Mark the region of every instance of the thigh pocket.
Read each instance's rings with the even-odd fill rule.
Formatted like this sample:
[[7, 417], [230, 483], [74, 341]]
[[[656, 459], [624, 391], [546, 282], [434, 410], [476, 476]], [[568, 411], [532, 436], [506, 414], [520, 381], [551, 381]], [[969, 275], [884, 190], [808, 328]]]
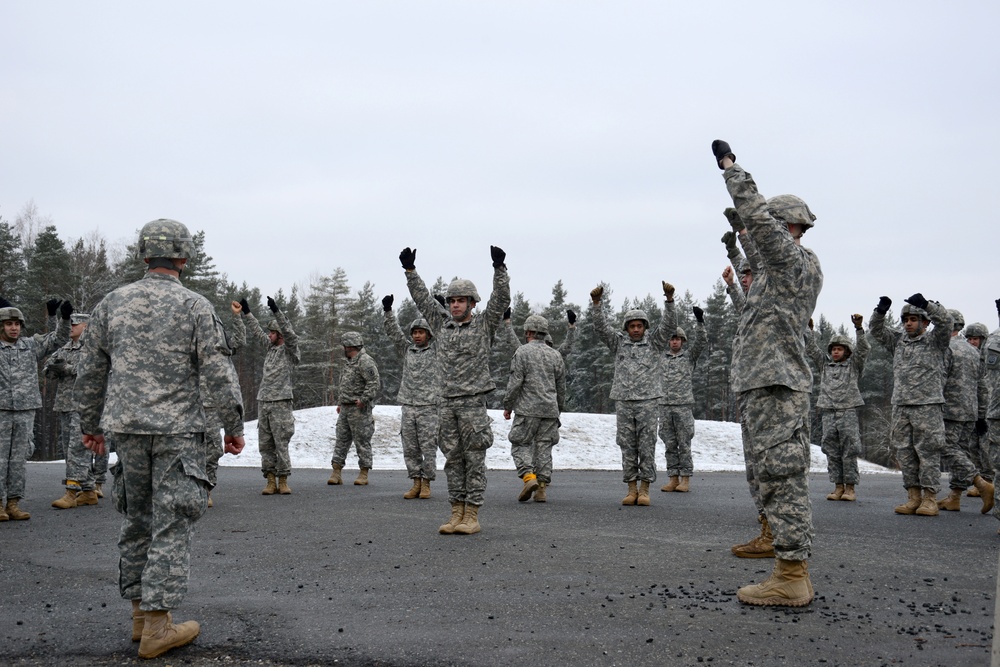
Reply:
[[491, 425], [491, 420], [488, 414], [484, 411], [477, 411], [475, 415], [471, 417], [468, 426], [471, 432], [469, 433], [467, 449], [471, 451], [484, 451], [491, 447], [493, 443], [493, 435]]
[[112, 475], [112, 492], [114, 507], [120, 513], [127, 514], [127, 499], [125, 491], [125, 486], [123, 474], [123, 466], [120, 458], [109, 470]]
[[796, 475], [803, 474], [808, 471], [810, 460], [810, 448], [801, 419], [797, 424], [786, 426], [782, 425], [772, 429], [762, 437], [754, 439], [755, 461], [755, 471], [758, 478], [763, 482], [790, 477]]
[[179, 457], [179, 473], [173, 477], [177, 487], [171, 490], [173, 495], [172, 502], [175, 509], [183, 515], [192, 519], [199, 519], [207, 509], [207, 498], [210, 485], [204, 466], [204, 455], [200, 456], [193, 452], [186, 452]]

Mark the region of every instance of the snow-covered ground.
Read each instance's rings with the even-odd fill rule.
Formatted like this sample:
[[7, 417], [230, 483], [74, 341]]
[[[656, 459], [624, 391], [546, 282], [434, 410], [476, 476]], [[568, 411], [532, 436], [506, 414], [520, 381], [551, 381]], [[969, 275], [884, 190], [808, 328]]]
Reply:
[[[621, 454], [615, 440], [615, 416], [602, 414], [564, 413], [561, 418], [560, 441], [553, 450], [553, 461], [555, 469], [621, 470]], [[319, 407], [296, 411], [296, 432], [290, 444], [291, 460], [294, 468], [329, 468], [335, 439], [335, 429], [338, 416], [334, 407]], [[729, 422], [697, 421], [692, 447], [695, 471], [743, 471], [744, 465], [739, 424]], [[374, 469], [391, 470], [405, 469], [399, 435], [400, 425], [400, 408], [396, 406], [376, 406], [374, 410], [376, 430], [373, 439]], [[501, 411], [492, 409], [489, 413], [493, 423], [494, 445], [487, 452], [487, 466], [492, 469], [514, 470], [507, 435], [511, 422], [504, 420]], [[240, 456], [224, 455], [219, 464], [227, 466], [260, 467], [260, 458], [257, 445], [257, 422], [245, 424], [246, 447]], [[811, 467], [814, 472], [826, 472], [826, 458], [818, 447], [813, 446]], [[890, 473], [894, 471], [860, 460], [859, 465], [862, 473]], [[663, 444], [657, 441], [657, 468], [663, 470]], [[358, 467], [353, 447], [347, 458], [347, 468]], [[443, 470], [444, 456], [438, 452], [438, 468]]]

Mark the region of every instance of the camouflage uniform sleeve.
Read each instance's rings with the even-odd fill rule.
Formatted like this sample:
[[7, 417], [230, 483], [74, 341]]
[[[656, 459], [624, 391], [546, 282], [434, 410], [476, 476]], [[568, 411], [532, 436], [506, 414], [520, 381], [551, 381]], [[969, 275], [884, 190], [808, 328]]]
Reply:
[[252, 341], [266, 348], [270, 344], [270, 340], [268, 336], [262, 329], [256, 317], [251, 313], [242, 313], [245, 318], [247, 335], [248, 335], [248, 341]]
[[484, 323], [488, 339], [492, 344], [502, 321], [504, 313], [509, 306], [511, 298], [510, 294], [509, 275], [506, 268], [502, 267], [494, 268], [493, 287], [485, 312]]
[[521, 391], [525, 377], [525, 371], [523, 361], [523, 355], [516, 352], [512, 359], [507, 388], [502, 403], [505, 411], [513, 411]]
[[243, 410], [241, 390], [234, 373], [229, 373], [229, 359], [219, 350], [225, 345], [223, 324], [206, 300], [205, 309], [197, 313], [196, 326], [198, 365], [200, 379], [204, 381], [205, 389], [218, 405], [226, 435], [233, 436], [243, 436]]
[[567, 333], [565, 339], [558, 349], [559, 352], [565, 362], [572, 352], [572, 349], [575, 341], [576, 333], [576, 326], [572, 326], [567, 329]]
[[383, 324], [383, 328], [392, 343], [395, 350], [400, 357], [404, 358], [409, 344], [403, 332], [398, 323], [398, 321], [392, 310], [384, 311]]
[[[43, 375], [56, 379], [61, 379], [69, 376], [70, 363], [69, 358], [71, 356], [64, 353], [65, 347], [59, 349], [46, 360], [43, 366]], [[73, 366], [73, 374], [75, 374], [75, 363]]]
[[754, 241], [752, 236], [748, 233], [738, 235], [741, 244], [744, 248], [748, 265], [753, 274], [757, 274], [763, 270], [760, 254]]
[[292, 328], [284, 312], [279, 310], [275, 315], [280, 332], [284, 340], [283, 345], [285, 349], [285, 353], [293, 365], [299, 364], [300, 360], [300, 353], [297, 345], [298, 341], [298, 337]]
[[869, 320], [869, 334], [873, 339], [881, 344], [886, 348], [890, 355], [894, 354], [899, 335], [899, 332], [892, 329], [886, 326], [885, 319], [886, 315], [875, 310]]
[[506, 343], [511, 349], [516, 351], [521, 345], [510, 321], [511, 320], [505, 320], [501, 325], [501, 331], [500, 333]]
[[740, 165], [736, 164], [724, 171], [724, 178], [728, 190], [740, 217], [744, 222], [751, 239], [760, 255], [761, 262], [767, 271], [769, 267], [782, 267], [794, 264], [798, 259], [794, 241], [786, 226], [779, 222], [768, 212], [765, 199], [759, 192], [751, 174], [743, 170]]
[[696, 321], [694, 327], [694, 339], [689, 352], [690, 364], [694, 366], [707, 345], [707, 334], [703, 324]]
[[726, 290], [730, 297], [733, 306], [737, 313], [741, 313], [746, 303], [746, 297], [742, 290], [741, 286], [738, 282], [731, 285], [727, 285]]
[[93, 435], [102, 434], [100, 423], [106, 396], [108, 375], [111, 366], [110, 357], [106, 349], [106, 325], [104, 312], [100, 304], [95, 308], [83, 337], [84, 343], [78, 364], [78, 373], [75, 385], [75, 392], [79, 407], [82, 433]]
[[405, 274], [409, 292], [419, 311], [427, 321], [433, 333], [437, 333], [444, 325], [447, 315], [438, 302], [433, 298], [419, 274], [414, 270], [406, 270]]
[[734, 270], [734, 271], [738, 271], [740, 265], [744, 259], [744, 255], [736, 245], [734, 245], [727, 247], [727, 255]]
[[853, 356], [855, 369], [859, 378], [863, 372], [865, 364], [869, 355], [871, 348], [870, 342], [863, 329], [856, 329], [856, 339], [855, 350]]
[[232, 334], [229, 338], [232, 351], [238, 350], [247, 345], [247, 329], [245, 324], [241, 315], [232, 315]]
[[[977, 388], [977, 400], [978, 404], [977, 415], [977, 419], [985, 419], [987, 415], [988, 406], [990, 399], [989, 386], [985, 372], [986, 369], [981, 357], [980, 367], [978, 375]], [[982, 345], [985, 347], [985, 340]]]
[[66, 319], [59, 319], [56, 329], [46, 334], [35, 334], [32, 338], [35, 343], [34, 351], [37, 359], [40, 361], [65, 345], [70, 339], [69, 335], [70, 331], [70, 322]]
[[594, 327], [598, 336], [605, 345], [610, 349], [612, 353], [616, 353], [618, 348], [618, 339], [614, 332], [608, 324], [603, 307], [603, 302], [595, 304], [591, 301], [591, 309], [594, 322]]
[[814, 331], [809, 331], [805, 337], [806, 343], [806, 352], [808, 356], [822, 375], [823, 368], [826, 360], [819, 346], [819, 334]]
[[380, 389], [380, 378], [378, 368], [376, 362], [370, 356], [365, 353], [364, 365], [362, 369], [362, 374], [365, 381], [364, 388], [362, 392], [361, 400], [367, 408], [373, 406]]
[[566, 373], [565, 364], [563, 363], [557, 368], [556, 379], [557, 404], [560, 412], [565, 412], [566, 386]]
[[937, 302], [929, 301], [926, 310], [935, 328], [931, 331], [931, 338], [934, 346], [940, 348], [950, 348], [951, 334], [953, 327], [953, 322], [951, 317], [946, 308]]
[[659, 325], [650, 338], [650, 344], [652, 348], [658, 352], [661, 352], [669, 346], [669, 341], [675, 332], [677, 327], [676, 312], [673, 302], [664, 300], [664, 311]]

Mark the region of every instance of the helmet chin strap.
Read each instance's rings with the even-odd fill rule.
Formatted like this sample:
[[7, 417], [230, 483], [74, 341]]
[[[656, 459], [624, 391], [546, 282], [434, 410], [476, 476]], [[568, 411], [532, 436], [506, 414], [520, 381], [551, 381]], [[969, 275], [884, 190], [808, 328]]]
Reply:
[[148, 267], [151, 269], [156, 268], [160, 268], [178, 272], [178, 275], [181, 275], [183, 271], [183, 267], [177, 266], [172, 259], [161, 257], [154, 257], [148, 259]]

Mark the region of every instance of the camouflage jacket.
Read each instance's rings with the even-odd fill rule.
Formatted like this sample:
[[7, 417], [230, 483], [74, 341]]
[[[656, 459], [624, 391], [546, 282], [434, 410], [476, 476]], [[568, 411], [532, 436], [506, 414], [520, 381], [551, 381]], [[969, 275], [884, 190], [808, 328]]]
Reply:
[[522, 416], [546, 418], [558, 418], [565, 405], [566, 387], [565, 366], [561, 355], [543, 341], [537, 340], [518, 347], [513, 356], [507, 388], [503, 400], [504, 409]]
[[812, 250], [796, 244], [786, 226], [769, 214], [764, 197], [760, 195], [752, 176], [736, 164], [724, 171], [724, 178], [731, 197], [760, 256], [761, 270], [755, 274], [738, 326], [732, 354], [731, 383], [734, 391], [741, 392], [768, 386], [784, 386], [795, 391], [810, 392], [812, 387], [812, 374], [806, 357], [804, 335], [823, 283], [823, 276], [819, 261]]
[[427, 345], [419, 347], [406, 338], [392, 310], [384, 312], [383, 326], [403, 363], [402, 377], [396, 400], [402, 405], [417, 406], [437, 405], [440, 401], [441, 368], [434, 335], [430, 333]]
[[490, 352], [504, 312], [510, 303], [509, 275], [505, 267], [494, 269], [493, 290], [484, 312], [477, 313], [467, 322], [457, 323], [445, 312], [431, 295], [416, 270], [406, 271], [406, 279], [411, 297], [428, 323], [435, 338], [442, 371], [441, 395], [445, 398], [472, 396], [489, 392], [495, 388], [489, 365]]
[[[696, 322], [694, 326], [694, 341], [685, 342], [678, 354], [673, 354], [668, 346], [661, 358], [663, 397], [659, 403], [666, 405], [694, 405], [693, 384], [692, 377], [694, 368], [707, 343], [707, 336], [703, 324]], [[674, 323], [673, 330], [676, 330], [676, 313], [673, 302], [666, 302], [661, 327], [669, 327], [670, 323]]]
[[[565, 362], [571, 353], [576, 335], [576, 326], [567, 327], [567, 333], [563, 342], [556, 350]], [[522, 344], [514, 330], [510, 320], [504, 320], [501, 329], [501, 334], [507, 342], [508, 346], [512, 348], [516, 351]], [[547, 335], [545, 342], [550, 348], [554, 348], [551, 336]]]
[[834, 362], [830, 356], [822, 351], [818, 345], [819, 335], [815, 332], [811, 332], [807, 341], [807, 349], [820, 373], [820, 389], [817, 407], [821, 409], [843, 410], [865, 405], [858, 385], [871, 347], [863, 329], [857, 329], [854, 348], [850, 356], [839, 362]]
[[946, 362], [946, 377], [943, 391], [945, 400], [944, 418], [949, 421], [972, 422], [982, 416], [979, 404], [980, 397], [985, 395], [985, 380], [981, 373], [981, 357], [978, 350], [966, 341], [961, 335], [951, 336]]
[[283, 344], [271, 344], [267, 331], [263, 331], [257, 319], [250, 313], [244, 313], [248, 337], [248, 341], [254, 341], [267, 349], [263, 367], [263, 372], [257, 397], [257, 401], [267, 401], [288, 400], [293, 398], [292, 370], [300, 361], [300, 355], [297, 344], [299, 339], [292, 329], [284, 313], [280, 311], [274, 315], [283, 339]]
[[74, 390], [77, 372], [77, 366], [83, 344], [82, 339], [75, 341], [71, 340], [51, 355], [46, 361], [43, 367], [43, 371], [46, 377], [52, 378], [56, 383], [56, 393], [53, 408], [54, 412], [77, 412], [77, 405]]
[[359, 399], [368, 410], [374, 405], [380, 386], [380, 379], [377, 364], [363, 347], [353, 359], [347, 359], [341, 371], [338, 392], [338, 403], [342, 405], [347, 404], [354, 404]]
[[929, 302], [927, 310], [934, 327], [911, 339], [904, 331], [886, 326], [885, 315], [876, 310], [869, 320], [869, 335], [884, 346], [893, 356], [893, 382], [892, 405], [920, 405], [941, 404], [945, 402], [943, 390], [947, 358], [951, 337], [952, 321], [945, 308], [938, 303]]
[[647, 330], [642, 339], [637, 342], [632, 341], [627, 332], [622, 329], [616, 330], [609, 325], [603, 309], [599, 303], [596, 307], [592, 302], [591, 309], [595, 330], [598, 336], [608, 347], [614, 356], [614, 373], [610, 398], [614, 400], [639, 400], [660, 399], [663, 395], [660, 362], [660, 355], [666, 347], [675, 327], [661, 326], [652, 331]]
[[69, 320], [60, 319], [56, 329], [46, 334], [37, 334], [30, 336], [21, 336], [12, 344], [0, 342], [0, 410], [28, 410], [43, 407], [39, 388], [38, 365], [40, 361], [57, 350], [69, 341]]
[[227, 359], [219, 350], [224, 343], [221, 323], [207, 299], [183, 287], [177, 277], [149, 271], [142, 279], [112, 291], [95, 308], [83, 337], [84, 345], [79, 361], [76, 388], [83, 433], [175, 434], [204, 432], [206, 424], [203, 407], [202, 388], [218, 398], [220, 415], [227, 435], [240, 436], [243, 431], [243, 409], [240, 388], [230, 373]]
[[[983, 345], [984, 349], [983, 356], [983, 374], [988, 392], [988, 402], [985, 417], [992, 420], [1000, 420], [1000, 328], [991, 333]], [[991, 426], [991, 431], [995, 427]]]

